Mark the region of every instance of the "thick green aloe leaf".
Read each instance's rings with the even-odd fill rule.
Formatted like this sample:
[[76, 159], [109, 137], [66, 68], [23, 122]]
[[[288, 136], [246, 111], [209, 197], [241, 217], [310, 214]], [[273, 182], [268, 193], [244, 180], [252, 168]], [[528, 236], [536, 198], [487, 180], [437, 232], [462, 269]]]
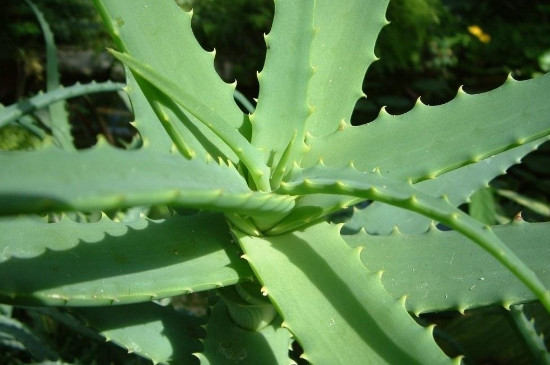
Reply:
[[[546, 140], [548, 138], [544, 138], [493, 156], [473, 164], [462, 167], [432, 179], [423, 181], [414, 185], [417, 189], [433, 196], [445, 195], [451, 204], [457, 206], [466, 202], [473, 193], [483, 187], [495, 177], [504, 173], [511, 166]], [[390, 234], [395, 226], [403, 233], [423, 233], [429, 228], [431, 220], [420, 214], [378, 202], [374, 202], [364, 209], [355, 210], [351, 219], [346, 222], [346, 231], [358, 232], [363, 226], [370, 234]]]
[[315, 34], [311, 48], [311, 65], [316, 69], [308, 88], [308, 102], [314, 108], [314, 112], [307, 121], [307, 131], [315, 136], [321, 136], [334, 132], [342, 121], [349, 124], [352, 112], [358, 99], [363, 96], [362, 85], [366, 70], [375, 59], [374, 48], [377, 37], [382, 27], [386, 24], [385, 13], [388, 4], [388, 0], [348, 0], [344, 1], [324, 0], [317, 0], [315, 4], [314, 17]]
[[351, 167], [346, 167], [339, 169], [329, 168], [319, 164], [313, 168], [301, 171], [296, 171], [292, 181], [282, 183], [279, 191], [296, 195], [325, 193], [352, 196], [377, 201], [407, 209], [423, 214], [446, 225], [451, 228], [460, 232], [480, 246], [504, 265], [530, 289], [550, 313], [550, 292], [531, 269], [524, 264], [494, 233], [489, 226], [482, 224], [452, 205], [444, 197], [437, 199], [414, 188], [412, 184], [389, 179], [381, 176], [379, 172], [360, 172]]
[[362, 126], [344, 128], [326, 137], [310, 139], [306, 142], [312, 146], [310, 152], [305, 155], [302, 166], [312, 166], [321, 158], [327, 166], [341, 167], [352, 161], [360, 171], [370, 171], [377, 167], [386, 175], [394, 179], [420, 181], [434, 177], [462, 166], [475, 162], [516, 146], [521, 145], [550, 134], [550, 100], [548, 96], [550, 85], [550, 73], [531, 80], [518, 82], [511, 80], [497, 89], [483, 94], [469, 95], [460, 90], [455, 99], [446, 104], [430, 107], [420, 103], [411, 111], [402, 115], [392, 116], [383, 111], [374, 122]]
[[[135, 58], [155, 69], [159, 74], [184, 88], [191, 95], [201, 103], [210, 107], [210, 112], [233, 128], [241, 128], [246, 119], [233, 99], [234, 85], [225, 84], [216, 73], [213, 62], [215, 53], [204, 51], [194, 37], [191, 27], [191, 14], [180, 9], [173, 0], [160, 0], [156, 1], [140, 0], [94, 0], [106, 25], [120, 50], [130, 54]], [[193, 122], [185, 128], [187, 138], [193, 138], [186, 143], [194, 147], [194, 153], [201, 155], [215, 152], [201, 147], [200, 138], [204, 136], [222, 151], [224, 155], [212, 155], [216, 157], [228, 158], [237, 163], [238, 159], [213, 132], [188, 114], [187, 119]], [[161, 107], [162, 114], [173, 120], [178, 120], [184, 111], [180, 110], [175, 113], [169, 108]], [[156, 124], [157, 119], [149, 121]]]
[[304, 230], [273, 237], [252, 237], [236, 232], [246, 258], [264, 286], [262, 290], [266, 293], [284, 318], [283, 326], [289, 329], [304, 348], [303, 358], [315, 364], [438, 364], [451, 362], [436, 345], [432, 337], [432, 328], [421, 328], [406, 311], [403, 302], [390, 296], [383, 288], [379, 274], [367, 270], [360, 260], [360, 249], [351, 249], [340, 236], [338, 226], [332, 226], [327, 223], [319, 223]]
[[88, 84], [78, 84], [68, 87], [61, 87], [47, 93], [40, 93], [28, 99], [22, 100], [12, 105], [5, 107], [0, 106], [0, 127], [1, 127], [27, 114], [48, 106], [61, 100], [72, 98], [91, 93], [115, 91], [121, 90], [124, 85], [119, 83], [115, 83], [108, 81], [101, 83], [92, 82]]
[[119, 304], [144, 301], [229, 285], [253, 277], [245, 262], [238, 258], [237, 248], [231, 242], [223, 216], [214, 214], [200, 214], [191, 216], [177, 216], [161, 221], [151, 221], [144, 218], [132, 223], [116, 223], [104, 216], [98, 223], [77, 223], [66, 218], [57, 223], [47, 223], [29, 218], [1, 219], [0, 224], [0, 294], [1, 301], [25, 304], [41, 304], [82, 306]]
[[313, 18], [314, 1], [279, 0], [275, 2], [275, 13], [271, 32], [265, 38], [268, 51], [266, 57], [264, 68], [258, 75], [260, 86], [259, 100], [254, 114], [250, 116], [252, 127], [252, 141], [254, 145], [263, 149], [269, 165], [274, 168], [279, 162], [283, 153], [295, 135], [288, 160], [280, 162], [290, 167], [298, 155], [304, 152], [303, 142], [305, 130], [305, 123], [310, 113], [307, 98], [308, 83], [314, 73], [310, 63], [310, 52], [312, 40], [314, 35]]
[[141, 0], [93, 0], [100, 11], [108, 28], [121, 50], [130, 54], [135, 58], [151, 66], [161, 74], [179, 85], [185, 85], [185, 89], [202, 103], [211, 106], [212, 112], [235, 128], [241, 127], [243, 120], [242, 113], [233, 100], [234, 87], [223, 82], [215, 71], [212, 54], [203, 50], [194, 37], [191, 27], [191, 14], [182, 10], [171, 0], [159, 0], [155, 1]]
[[280, 328], [281, 320], [277, 319], [271, 324], [260, 331], [248, 331], [236, 326], [230, 317], [225, 304], [221, 300], [213, 309], [206, 328], [207, 333], [204, 342], [204, 352], [195, 354], [201, 360], [201, 364], [208, 365], [227, 364], [236, 363], [244, 365], [277, 365], [290, 364], [293, 362], [287, 357], [291, 341], [290, 333], [284, 328]]
[[[60, 77], [58, 68], [57, 51], [54, 39], [54, 35], [49, 26], [44, 16], [31, 1], [26, 0], [27, 4], [30, 6], [38, 21], [43, 34], [46, 48], [46, 90], [49, 92], [60, 88]], [[65, 150], [75, 150], [72, 137], [68, 114], [66, 110], [66, 104], [63, 100], [49, 105], [50, 120], [52, 133], [57, 143]]]
[[155, 364], [159, 363], [179, 365], [192, 364], [198, 364], [198, 360], [192, 355], [201, 349], [201, 344], [197, 338], [203, 335], [204, 331], [201, 327], [202, 321], [198, 318], [188, 314], [178, 312], [169, 306], [165, 307], [152, 303], [141, 303], [114, 307], [94, 308], [80, 308], [71, 310], [91, 326], [98, 330], [101, 335], [105, 337], [107, 341], [111, 341], [132, 352], [136, 353], [151, 360]]
[[[341, 237], [353, 247], [360, 246], [366, 247], [361, 254], [361, 260], [371, 272], [383, 271], [382, 282], [386, 290], [395, 298], [407, 295], [406, 308], [416, 314], [444, 310], [456, 310], [462, 311], [473, 307], [498, 304], [508, 307], [512, 304], [536, 299], [531, 291], [526, 288], [517, 278], [478, 246], [470, 244], [468, 239], [455, 231], [442, 231], [432, 228], [427, 233], [415, 234], [369, 235], [363, 231], [354, 235], [345, 235]], [[550, 242], [550, 223], [516, 223], [494, 227], [495, 234], [524, 262], [533, 270], [546, 286], [550, 286], [550, 271], [548, 265], [550, 261], [550, 253], [548, 249]]]
[[[193, 124], [190, 119], [173, 100], [161, 92], [147, 81], [137, 74], [133, 76], [137, 80], [141, 93], [143, 93], [152, 111], [155, 116], [152, 120], [157, 120], [164, 131], [164, 134], [169, 137], [179, 152], [186, 158], [211, 156], [215, 159], [230, 160], [234, 163], [238, 163], [238, 158], [231, 154], [227, 154], [221, 151], [204, 136]], [[230, 152], [228, 147], [224, 146]], [[233, 128], [227, 127], [233, 130]]]
[[[148, 95], [154, 95], [151, 101], [153, 108], [159, 117], [167, 123], [172, 119], [163, 113], [159, 104], [163, 104], [169, 109], [173, 110], [177, 103], [192, 115], [213, 133], [223, 141], [223, 146], [232, 150], [242, 161], [259, 190], [270, 191], [268, 169], [262, 158], [260, 150], [249, 143], [243, 135], [236, 129], [232, 127], [216, 115], [208, 104], [204, 104], [186, 89], [175, 83], [171, 79], [163, 77], [160, 73], [127, 54], [112, 51], [111, 53], [129, 67], [135, 75], [149, 83], [144, 92]], [[188, 149], [173, 137], [174, 142], [184, 150]], [[189, 151], [189, 158], [194, 156], [194, 151]], [[183, 122], [182, 118], [177, 118]]]
[[103, 142], [89, 150], [67, 153], [52, 146], [36, 152], [0, 152], [0, 182], [0, 214], [28, 213], [52, 210], [105, 210], [139, 205], [172, 204], [177, 206], [237, 212], [259, 213], [264, 212], [282, 212], [290, 210], [294, 201], [292, 197], [251, 191], [242, 177], [233, 167], [218, 164], [212, 161], [206, 162], [198, 158], [187, 160], [178, 155], [164, 154], [147, 149], [127, 151], [116, 149]]
[[134, 115], [134, 120], [132, 123], [139, 131], [144, 148], [148, 148], [163, 152], [170, 152], [173, 143], [163, 126], [156, 115], [131, 72], [127, 68], [126, 73], [127, 85], [124, 89], [129, 97]]

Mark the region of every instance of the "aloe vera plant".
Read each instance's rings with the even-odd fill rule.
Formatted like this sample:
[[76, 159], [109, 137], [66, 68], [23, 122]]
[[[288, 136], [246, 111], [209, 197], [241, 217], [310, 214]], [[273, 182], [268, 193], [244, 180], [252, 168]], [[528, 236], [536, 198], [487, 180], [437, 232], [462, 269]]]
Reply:
[[[422, 327], [412, 316], [443, 310], [460, 310], [493, 304], [506, 306], [537, 299], [550, 312], [548, 257], [550, 223], [515, 222], [495, 227], [484, 225], [456, 207], [548, 138], [550, 134], [549, 74], [521, 83], [510, 78], [501, 88], [472, 96], [460, 90], [454, 100], [441, 106], [426, 106], [420, 100], [412, 111], [395, 117], [382, 110], [375, 122], [354, 128], [349, 121], [357, 99], [364, 97], [361, 87], [365, 71], [376, 59], [373, 46], [385, 20], [387, 1], [276, 0], [272, 30], [265, 38], [268, 49], [264, 69], [258, 73], [260, 92], [256, 109], [247, 115], [234, 102], [235, 85], [222, 82], [213, 68], [214, 52], [204, 52], [191, 33], [191, 13], [181, 11], [172, 0], [94, 0], [118, 49], [110, 51], [127, 66], [128, 91], [143, 147], [133, 150], [117, 150], [103, 141], [85, 152], [50, 145], [33, 152], [1, 152], [0, 220], [0, 300], [12, 304], [69, 306], [106, 337], [158, 363], [253, 364], [286, 364], [292, 339], [303, 346], [302, 358], [317, 364], [425, 364], [460, 363], [460, 357], [451, 359], [435, 344], [432, 327]], [[144, 215], [128, 223], [104, 217], [96, 223], [77, 223], [65, 216], [57, 223], [47, 223], [32, 214], [59, 211], [109, 210], [156, 205], [195, 209], [191, 213], [154, 221]], [[213, 308], [203, 333], [200, 320], [157, 305], [151, 301], [219, 287], [222, 300]], [[342, 225], [330, 223], [329, 215], [366, 200], [372, 202]], [[438, 222], [453, 230], [444, 232], [435, 226]], [[537, 341], [537, 352], [545, 346]]]

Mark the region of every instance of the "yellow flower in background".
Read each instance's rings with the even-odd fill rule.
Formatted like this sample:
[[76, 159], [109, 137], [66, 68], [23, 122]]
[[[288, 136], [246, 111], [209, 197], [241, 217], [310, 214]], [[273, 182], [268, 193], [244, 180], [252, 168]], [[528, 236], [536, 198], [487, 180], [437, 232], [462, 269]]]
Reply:
[[479, 26], [475, 25], [468, 26], [468, 28], [470, 34], [474, 35], [480, 41], [483, 43], [487, 43], [491, 41], [491, 36], [483, 31]]

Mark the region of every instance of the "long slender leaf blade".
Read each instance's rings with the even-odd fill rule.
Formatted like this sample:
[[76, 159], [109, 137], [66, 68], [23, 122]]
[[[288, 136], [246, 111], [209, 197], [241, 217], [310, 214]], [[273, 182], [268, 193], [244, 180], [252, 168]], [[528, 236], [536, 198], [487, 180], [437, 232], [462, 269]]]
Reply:
[[268, 163], [273, 169], [277, 165], [283, 152], [296, 133], [295, 143], [292, 147], [291, 157], [286, 165], [291, 166], [298, 154], [303, 153], [305, 147], [302, 142], [304, 138], [306, 120], [310, 114], [307, 98], [308, 83], [314, 73], [310, 63], [310, 53], [312, 40], [314, 35], [313, 20], [313, 12], [316, 1], [310, 0], [303, 1], [281, 0], [275, 3], [275, 13], [271, 33], [265, 36], [268, 49], [264, 69], [258, 75], [260, 86], [258, 102], [255, 112], [250, 117], [252, 125], [252, 141], [254, 145], [263, 149]]
[[296, 173], [294, 180], [281, 184], [280, 192], [300, 195], [305, 194], [317, 194], [321, 193], [351, 196], [380, 201], [384, 203], [408, 209], [425, 215], [446, 225], [451, 228], [460, 232], [480, 246], [504, 265], [532, 291], [548, 311], [550, 311], [550, 292], [547, 288], [530, 268], [496, 236], [489, 226], [482, 224], [455, 207], [443, 198], [435, 198], [416, 189], [412, 185], [383, 177], [378, 173], [364, 173], [349, 167], [338, 169], [333, 169], [319, 165], [310, 169]]
[[52, 146], [36, 152], [0, 152], [0, 182], [0, 214], [15, 214], [54, 210], [105, 210], [144, 205], [171, 204], [176, 206], [258, 214], [262, 212], [284, 212], [289, 210], [293, 203], [291, 197], [251, 191], [240, 174], [232, 167], [204, 161], [198, 158], [187, 160], [178, 155], [164, 154], [146, 149], [127, 151], [116, 149], [103, 142], [89, 150], [67, 153]]
[[[407, 295], [406, 308], [416, 314], [427, 312], [450, 310], [463, 311], [470, 308], [498, 304], [508, 307], [512, 304], [536, 299], [533, 294], [515, 277], [479, 247], [468, 243], [468, 239], [455, 231], [442, 231], [432, 229], [425, 233], [415, 234], [371, 235], [363, 231], [353, 235], [343, 235], [342, 238], [353, 247], [360, 246], [365, 247], [361, 255], [361, 260], [371, 272], [383, 271], [382, 282], [386, 290], [395, 298]], [[493, 228], [496, 235], [524, 262], [537, 274], [545, 285], [550, 286], [550, 273], [548, 269], [550, 236], [550, 223], [514, 223]]]
[[[446, 196], [450, 203], [456, 206], [466, 202], [473, 193], [484, 186], [495, 177], [501, 174], [548, 138], [544, 138], [488, 158], [473, 164], [462, 167], [432, 179], [423, 181], [414, 185], [417, 189], [433, 196]], [[374, 202], [364, 209], [357, 209], [350, 220], [346, 222], [346, 230], [358, 232], [362, 227], [372, 234], [390, 234], [395, 226], [403, 233], [423, 233], [428, 229], [432, 220], [414, 212], [378, 202]]]
[[[58, 67], [57, 52], [53, 34], [44, 16], [31, 1], [26, 0], [27, 4], [30, 6], [40, 25], [44, 38], [46, 49], [46, 91], [52, 91], [60, 88], [60, 77]], [[71, 127], [68, 114], [66, 110], [66, 104], [63, 100], [49, 105], [50, 118], [52, 133], [58, 144], [65, 150], [75, 150], [71, 131]]]
[[92, 82], [88, 84], [78, 84], [68, 87], [61, 87], [47, 93], [40, 93], [28, 99], [25, 99], [6, 107], [0, 107], [0, 128], [19, 118], [27, 114], [48, 106], [59, 101], [91, 93], [117, 91], [123, 88], [123, 84], [108, 81], [101, 83]]
[[221, 300], [213, 309], [206, 328], [206, 337], [204, 341], [204, 351], [196, 354], [202, 365], [216, 364], [235, 363], [246, 365], [254, 365], [259, 364], [268, 365], [291, 364], [291, 360], [287, 357], [291, 341], [290, 333], [284, 328], [280, 328], [281, 320], [277, 319], [271, 324], [260, 331], [253, 331], [245, 330], [237, 326], [230, 317], [225, 304]]
[[131, 352], [136, 353], [153, 361], [154, 364], [198, 364], [197, 358], [192, 354], [201, 349], [201, 345], [197, 337], [202, 335], [201, 320], [188, 314], [176, 312], [171, 306], [163, 307], [154, 303], [142, 303], [115, 307], [93, 308], [80, 308], [71, 310], [91, 326], [98, 330], [102, 336]]
[[94, 306], [140, 302], [219, 287], [250, 279], [252, 274], [244, 261], [239, 259], [236, 247], [232, 244], [224, 218], [217, 214], [201, 214], [190, 216], [177, 216], [161, 221], [152, 221], [144, 218], [131, 223], [116, 223], [104, 216], [98, 223], [77, 223], [66, 218], [57, 223], [47, 223], [28, 218], [0, 219], [0, 275], [3, 279], [0, 283], [0, 298], [5, 301], [21, 304], [40, 304], [82, 306]]
[[308, 92], [308, 101], [315, 110], [307, 122], [307, 131], [315, 136], [321, 136], [335, 132], [341, 122], [350, 123], [350, 119], [357, 100], [363, 96], [362, 85], [365, 72], [372, 62], [376, 60], [374, 48], [377, 37], [382, 27], [386, 24], [385, 13], [388, 4], [388, 0], [351, 0], [340, 2], [329, 0], [317, 0], [315, 5], [314, 20], [316, 31], [311, 48], [311, 64], [315, 69], [315, 73], [309, 85]]
[[[304, 230], [273, 237], [252, 237], [237, 233], [241, 246], [255, 273], [264, 286], [264, 290], [284, 318], [283, 326], [289, 329], [304, 348], [303, 358], [313, 363], [342, 364], [388, 363], [393, 364], [438, 364], [451, 362], [435, 344], [430, 329], [420, 327], [407, 313], [402, 302], [389, 296], [382, 286], [379, 274], [369, 272], [360, 261], [360, 249], [352, 249], [340, 237], [338, 227], [321, 222]], [[354, 351], [341, 351], [349, 347]]]
[[328, 136], [320, 138], [312, 138], [306, 142], [312, 146], [310, 152], [304, 156], [303, 167], [311, 166], [321, 159], [329, 166], [340, 167], [348, 164], [352, 160], [358, 170], [370, 171], [377, 167], [387, 176], [396, 179], [417, 182], [431, 178], [465, 165], [478, 161], [514, 147], [522, 145], [550, 134], [550, 105], [547, 91], [550, 87], [550, 73], [527, 81], [509, 81], [497, 89], [483, 94], [469, 95], [460, 91], [455, 99], [446, 104], [430, 107], [420, 103], [411, 111], [402, 115], [392, 116], [384, 112], [373, 122], [362, 126], [344, 128]]

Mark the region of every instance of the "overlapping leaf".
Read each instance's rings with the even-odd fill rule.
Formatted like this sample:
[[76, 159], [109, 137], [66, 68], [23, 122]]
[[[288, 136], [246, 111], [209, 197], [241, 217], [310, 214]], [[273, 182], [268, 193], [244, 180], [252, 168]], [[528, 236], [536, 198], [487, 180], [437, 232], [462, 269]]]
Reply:
[[[544, 138], [493, 156], [478, 162], [452, 171], [432, 179], [423, 181], [414, 185], [417, 189], [433, 196], [440, 196], [445, 195], [451, 204], [458, 206], [467, 201], [471, 194], [484, 186], [495, 177], [503, 173], [512, 165], [548, 138]], [[357, 231], [364, 227], [367, 232], [374, 234], [389, 234], [396, 225], [402, 233], [421, 233], [426, 231], [430, 225], [431, 220], [417, 213], [380, 203], [374, 202], [364, 209], [359, 209], [355, 211], [352, 218], [346, 222], [346, 231]]]
[[284, 328], [280, 327], [281, 319], [277, 319], [271, 324], [260, 331], [251, 331], [240, 328], [230, 318], [226, 305], [220, 301], [213, 309], [206, 328], [207, 333], [204, 342], [204, 351], [196, 354], [203, 365], [214, 365], [228, 363], [237, 363], [245, 365], [254, 365], [258, 364], [267, 365], [292, 364], [288, 356], [288, 350], [291, 342], [290, 333]]
[[304, 156], [302, 167], [312, 166], [321, 158], [327, 166], [342, 167], [353, 161], [357, 169], [368, 172], [378, 167], [386, 176], [396, 179], [416, 182], [429, 179], [462, 166], [475, 162], [516, 146], [524, 144], [550, 134], [550, 105], [547, 90], [550, 86], [550, 73], [531, 80], [518, 82], [511, 80], [499, 88], [483, 94], [469, 95], [460, 90], [455, 99], [446, 104], [431, 107], [420, 103], [411, 111], [402, 115], [392, 116], [383, 111], [374, 122], [358, 127], [347, 127], [323, 138], [312, 138], [307, 141], [311, 146], [310, 152]]
[[459, 210], [443, 198], [435, 198], [416, 189], [412, 185], [383, 177], [378, 173], [364, 173], [349, 167], [338, 169], [329, 168], [319, 165], [312, 168], [297, 172], [295, 177], [291, 181], [281, 184], [279, 191], [296, 195], [325, 193], [359, 197], [361, 198], [380, 201], [384, 203], [408, 209], [425, 215], [446, 225], [468, 237], [497, 259], [519, 278], [536, 296], [550, 312], [550, 291], [530, 269], [493, 233], [489, 226], [480, 223], [468, 215]]
[[154, 303], [142, 303], [115, 307], [99, 308], [80, 308], [73, 311], [86, 321], [86, 323], [96, 330], [109, 341], [113, 342], [124, 348], [129, 352], [133, 352], [151, 360], [155, 364], [161, 363], [178, 365], [199, 364], [193, 353], [200, 350], [201, 345], [197, 337], [205, 335], [201, 325], [203, 321], [189, 314], [176, 312], [171, 306], [163, 307]]
[[442, 364], [451, 362], [435, 343], [430, 329], [421, 327], [409, 316], [400, 300], [392, 298], [383, 288], [378, 274], [367, 271], [360, 261], [360, 249], [352, 249], [340, 237], [338, 227], [321, 222], [304, 230], [267, 238], [251, 237], [237, 233], [246, 258], [264, 286], [263, 290], [270, 298], [283, 317], [283, 325], [293, 333], [304, 348], [303, 358], [313, 363], [342, 364], [384, 364]]
[[[406, 234], [396, 233], [386, 236], [366, 234], [364, 231], [354, 235], [345, 235], [341, 237], [353, 247], [362, 246], [361, 260], [371, 272], [383, 271], [382, 282], [386, 290], [395, 298], [407, 296], [406, 306], [408, 310], [417, 314], [427, 312], [459, 309], [463, 311], [471, 307], [498, 304], [508, 307], [514, 303], [535, 300], [534, 295], [510, 272], [480, 248], [470, 243], [467, 238], [454, 231], [443, 232], [434, 228], [423, 234]], [[515, 223], [513, 224], [494, 227], [495, 234], [524, 262], [532, 269], [546, 286], [550, 286], [550, 272], [548, 266], [550, 255], [548, 248], [550, 241], [550, 223]]]
[[[191, 27], [191, 13], [184, 12], [172, 1], [122, 0], [94, 0], [119, 50], [130, 54], [136, 59], [152, 67], [162, 76], [183, 87], [201, 103], [209, 106], [210, 112], [233, 128], [241, 128], [246, 120], [233, 99], [234, 85], [225, 84], [215, 72], [213, 62], [214, 54], [204, 51], [194, 37]], [[187, 143], [198, 156], [209, 154], [215, 157], [229, 158], [236, 164], [239, 158], [210, 130], [188, 113], [184, 119], [180, 114], [187, 112], [160, 106], [160, 116], [166, 116], [171, 120], [189, 123], [181, 126], [187, 139]], [[204, 135], [216, 148], [202, 145], [200, 140]], [[155, 95], [146, 95], [151, 100], [155, 100]], [[151, 120], [146, 123], [157, 123], [159, 120]]]
[[97, 223], [76, 223], [67, 218], [58, 223], [48, 223], [28, 218], [4, 219], [0, 221], [0, 290], [0, 298], [4, 301], [26, 304], [40, 304], [82, 306], [95, 306], [138, 302], [229, 285], [244, 280], [250, 280], [252, 274], [244, 261], [239, 259], [236, 247], [231, 242], [223, 216], [214, 214], [201, 214], [190, 216], [176, 216], [163, 221], [151, 221], [144, 218], [131, 223], [116, 223], [105, 217]]
[[[270, 191], [269, 182], [269, 172], [258, 149], [248, 142], [245, 137], [240, 134], [238, 130], [227, 124], [223, 118], [219, 118], [208, 104], [203, 104], [200, 99], [149, 66], [141, 62], [128, 54], [112, 51], [113, 54], [134, 72], [138, 79], [142, 79], [145, 83], [142, 87], [145, 93], [151, 96], [150, 103], [161, 120], [166, 123], [165, 128], [182, 153], [190, 159], [197, 154], [187, 144], [185, 136], [179, 135], [176, 130], [172, 131], [172, 119], [162, 111], [162, 106], [174, 111], [179, 105], [220, 139], [223, 145], [217, 144], [215, 147], [229, 149], [242, 160], [257, 188], [264, 191]], [[177, 117], [176, 121], [184, 122], [182, 117]], [[204, 139], [205, 135], [200, 135], [199, 139]]]
[[95, 148], [74, 153], [67, 153], [52, 146], [37, 152], [0, 152], [0, 181], [0, 214], [29, 213], [52, 210], [105, 210], [139, 205], [172, 204], [179, 206], [246, 213], [281, 212], [289, 210], [293, 204], [291, 197], [251, 191], [242, 177], [234, 168], [212, 162], [207, 162], [198, 158], [187, 160], [178, 155], [160, 153], [146, 149], [131, 151], [119, 150], [100, 142]]
[[130, 100], [134, 118], [133, 125], [138, 129], [140, 136], [145, 148], [153, 149], [157, 151], [164, 152], [170, 151], [173, 143], [145, 96], [131, 72], [127, 69], [126, 73], [127, 85], [125, 90]]

